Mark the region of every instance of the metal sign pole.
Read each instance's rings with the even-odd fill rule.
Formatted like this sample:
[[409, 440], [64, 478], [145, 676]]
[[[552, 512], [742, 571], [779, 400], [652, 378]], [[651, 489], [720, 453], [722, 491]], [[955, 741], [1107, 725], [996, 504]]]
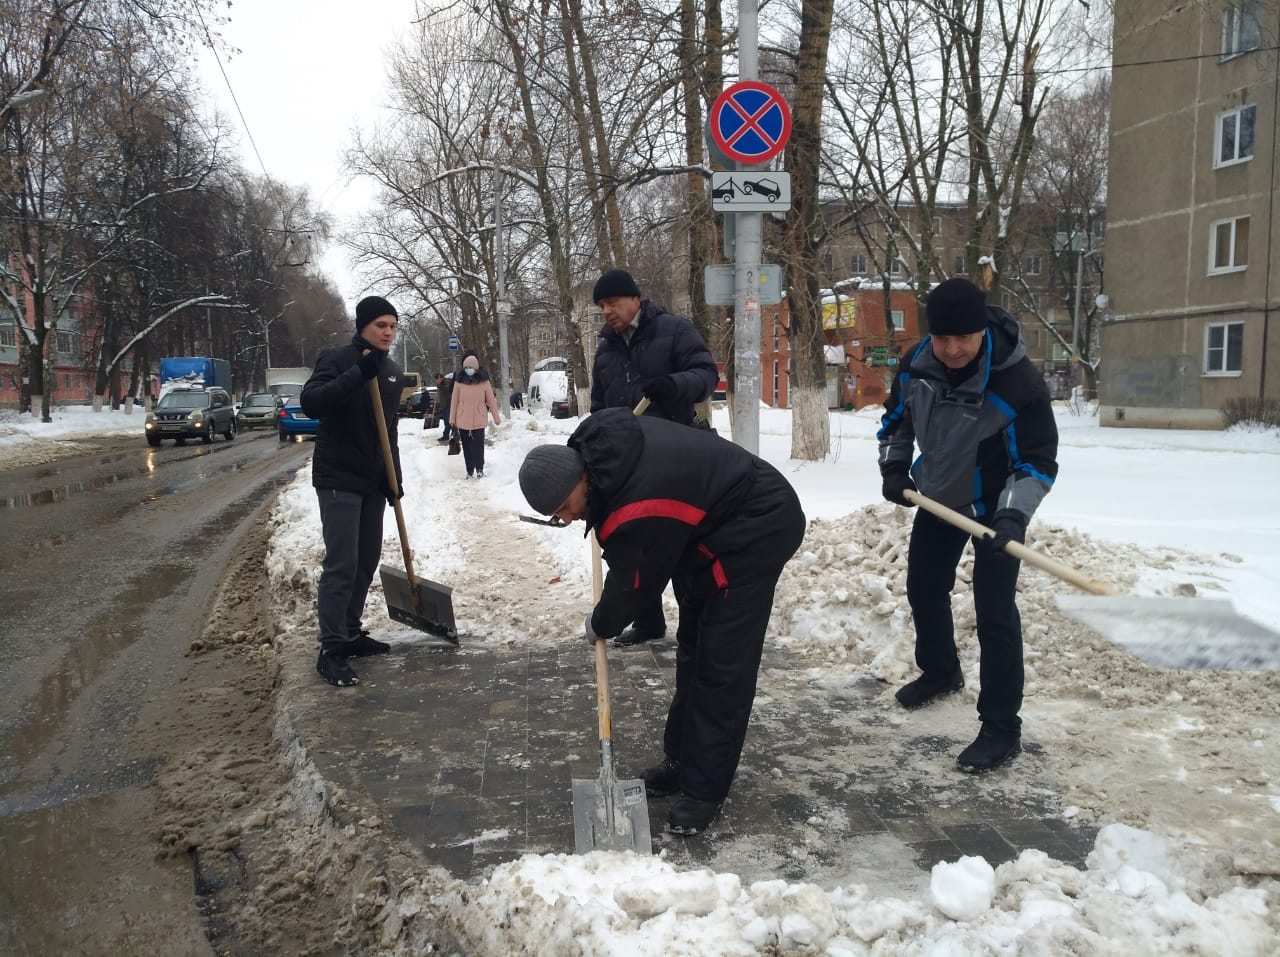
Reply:
[[[755, 455], [759, 450], [759, 409], [761, 393], [760, 368], [760, 312], [756, 279], [759, 268], [762, 240], [762, 214], [756, 211], [735, 214], [735, 327], [734, 344], [735, 397], [732, 440]], [[758, 76], [758, 0], [739, 0], [739, 75], [741, 80], [756, 80]]]
[[495, 190], [495, 266], [497, 290], [496, 303], [499, 332], [500, 364], [500, 378], [498, 388], [498, 401], [505, 417], [510, 418], [510, 399], [511, 385], [508, 346], [508, 325], [510, 310], [505, 281], [505, 245], [502, 216], [502, 195], [504, 187], [504, 170], [498, 169]]

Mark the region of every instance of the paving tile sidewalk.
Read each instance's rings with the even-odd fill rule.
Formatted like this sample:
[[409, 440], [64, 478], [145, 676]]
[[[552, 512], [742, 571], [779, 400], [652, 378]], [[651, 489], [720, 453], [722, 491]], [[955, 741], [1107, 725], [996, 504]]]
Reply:
[[[897, 709], [884, 684], [853, 674], [842, 680], [770, 646], [766, 652], [742, 765], [721, 817], [706, 834], [684, 839], [665, 832], [665, 817], [674, 798], [649, 800], [654, 849], [678, 866], [731, 871], [746, 880], [778, 878], [830, 886], [874, 877], [883, 884], [909, 886], [937, 862], [979, 853], [995, 866], [1032, 846], [1077, 866], [1092, 847], [1094, 830], [1070, 825], [1054, 789], [1044, 781], [1034, 737], [1023, 739], [1028, 751], [1007, 768], [976, 778], [956, 771], [953, 758], [978, 730], [969, 692], [914, 713]], [[599, 772], [592, 659], [584, 643], [495, 648], [465, 641], [458, 650], [433, 650], [411, 643], [387, 656], [358, 662], [361, 684], [355, 689], [332, 689], [314, 675], [312, 658], [289, 660], [286, 707], [319, 772], [331, 783], [365, 796], [424, 859], [464, 879], [477, 880], [495, 865], [529, 853], [573, 853], [572, 778], [594, 779]], [[633, 777], [660, 758], [660, 740], [674, 677], [674, 641], [667, 639], [630, 649], [610, 649], [615, 762], [620, 777]]]

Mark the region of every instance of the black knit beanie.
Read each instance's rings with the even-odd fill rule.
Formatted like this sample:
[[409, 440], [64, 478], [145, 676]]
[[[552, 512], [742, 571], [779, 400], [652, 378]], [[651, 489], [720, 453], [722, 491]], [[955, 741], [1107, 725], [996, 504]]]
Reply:
[[602, 300], [613, 297], [641, 297], [641, 291], [630, 274], [622, 269], [613, 269], [604, 273], [597, 281], [593, 290], [593, 302], [599, 304]]
[[988, 321], [985, 292], [969, 281], [959, 277], [953, 277], [937, 285], [928, 295], [926, 306], [928, 328], [930, 335], [959, 336], [985, 331]]
[[573, 491], [585, 469], [584, 461], [577, 451], [565, 445], [548, 445], [535, 446], [527, 455], [519, 470], [519, 485], [527, 501], [539, 513], [549, 515], [562, 505]]
[[380, 317], [387, 315], [398, 316], [396, 309], [384, 298], [376, 296], [370, 296], [361, 300], [356, 307], [356, 327], [358, 331], [371, 322]]

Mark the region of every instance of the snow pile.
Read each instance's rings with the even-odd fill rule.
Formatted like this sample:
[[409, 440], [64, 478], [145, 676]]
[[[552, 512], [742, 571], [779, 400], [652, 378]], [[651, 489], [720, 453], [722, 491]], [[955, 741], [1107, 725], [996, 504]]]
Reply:
[[928, 902], [878, 896], [864, 884], [824, 890], [813, 884], [761, 881], [744, 886], [736, 875], [674, 869], [665, 860], [617, 853], [530, 856], [499, 866], [480, 888], [454, 888], [441, 903], [448, 923], [481, 954], [543, 953], [565, 955], [724, 957], [757, 955], [976, 954], [1056, 955], [1063, 953], [1228, 955], [1246, 957], [1275, 953], [1280, 937], [1274, 906], [1275, 887], [1215, 886], [1212, 861], [1196, 848], [1177, 845], [1118, 823], [1102, 829], [1085, 872], [1065, 866], [1034, 850], [994, 869], [978, 856], [933, 868]]

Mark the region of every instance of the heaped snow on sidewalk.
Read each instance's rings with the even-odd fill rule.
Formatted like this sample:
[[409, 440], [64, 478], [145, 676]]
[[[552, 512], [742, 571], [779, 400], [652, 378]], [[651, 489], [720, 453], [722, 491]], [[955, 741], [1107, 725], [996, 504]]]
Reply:
[[[1033, 850], [996, 867], [977, 857], [938, 863], [908, 896], [872, 880], [828, 886], [676, 868], [662, 858], [615, 854], [530, 855], [497, 867], [486, 883], [440, 897], [402, 887], [399, 907], [439, 915], [482, 953], [659, 955], [802, 954], [1271, 954], [1280, 951], [1276, 874], [1280, 874], [1280, 679], [1273, 673], [1159, 672], [1058, 613], [1052, 597], [1070, 588], [1024, 566], [1019, 588], [1027, 649], [1026, 727], [1043, 749], [1043, 773], [1059, 785], [1066, 812], [1101, 828], [1087, 867], [1081, 871]], [[1215, 433], [1114, 430], [1062, 413], [1059, 480], [1030, 527], [1029, 543], [1127, 593], [1224, 597], [1273, 630], [1280, 620], [1280, 432], [1239, 429]], [[872, 411], [832, 415], [832, 455], [818, 463], [790, 461], [790, 413], [761, 409], [761, 452], [795, 484], [811, 523], [805, 542], [781, 580], [768, 640], [801, 657], [819, 681], [871, 675], [885, 681], [885, 694], [913, 672], [910, 621], [904, 598], [905, 553], [911, 513], [880, 501]], [[467, 642], [580, 642], [581, 615], [591, 601], [587, 554], [580, 530], [533, 529], [537, 553], [475, 556], [476, 521], [529, 513], [515, 480], [525, 452], [539, 442], [562, 441], [576, 424], [515, 413], [515, 420], [494, 431], [483, 481], [464, 481], [460, 457], [449, 457], [418, 421], [400, 422], [406, 516], [419, 574], [454, 584], [466, 614], [458, 622]], [[322, 553], [317, 510], [306, 467], [274, 507], [270, 571], [276, 583], [290, 582], [302, 610], [312, 598]], [[530, 623], [501, 601], [501, 571], [519, 563], [559, 591], [564, 620]], [[967, 556], [954, 601], [966, 678], [978, 686]], [[483, 599], [453, 577], [462, 569], [489, 574]], [[375, 631], [388, 624], [376, 585], [365, 622]], [[402, 563], [389, 512], [383, 559]], [[1016, 763], [1000, 772], [1004, 786], [1017, 781]], [[728, 435], [728, 419], [719, 411], [715, 425]]]

